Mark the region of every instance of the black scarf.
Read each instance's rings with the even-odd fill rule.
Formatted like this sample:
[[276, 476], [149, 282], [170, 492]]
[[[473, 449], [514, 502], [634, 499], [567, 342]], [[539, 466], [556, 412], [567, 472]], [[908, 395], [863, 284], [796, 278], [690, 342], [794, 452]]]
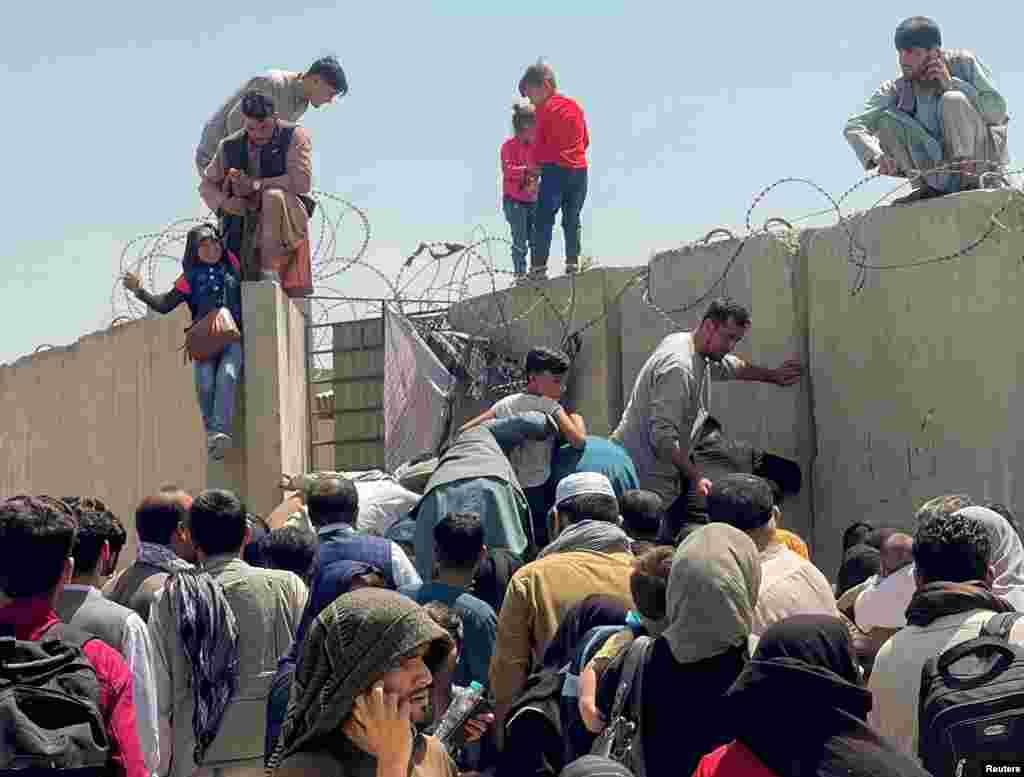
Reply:
[[615, 625], [625, 626], [628, 609], [621, 599], [607, 595], [593, 594], [584, 599], [566, 612], [553, 639], [549, 644], [544, 654], [543, 663], [546, 668], [557, 669], [572, 661], [584, 635], [592, 628], [600, 626]]
[[863, 688], [847, 630], [839, 619], [830, 616], [796, 615], [771, 626], [762, 636], [753, 659], [726, 695], [726, 718], [735, 738], [747, 746], [777, 777], [927, 777], [927, 773], [911, 757], [901, 752], [864, 723], [872, 704], [871, 693]]
[[906, 614], [908, 624], [918, 626], [926, 626], [938, 618], [948, 615], [978, 609], [989, 610], [999, 613], [1015, 611], [1012, 605], [994, 595], [984, 581], [970, 581], [965, 583], [943, 582], [930, 583], [916, 590], [907, 609]]

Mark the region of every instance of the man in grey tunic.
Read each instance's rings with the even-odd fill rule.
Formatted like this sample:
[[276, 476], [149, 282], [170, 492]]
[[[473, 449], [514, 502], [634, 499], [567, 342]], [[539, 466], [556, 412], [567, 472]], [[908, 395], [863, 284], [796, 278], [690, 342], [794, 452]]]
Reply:
[[935, 22], [925, 17], [911, 17], [900, 24], [894, 36], [903, 77], [883, 83], [862, 110], [849, 119], [843, 132], [866, 170], [876, 169], [883, 175], [908, 178], [914, 187], [910, 194], [895, 201], [897, 205], [966, 190], [984, 188], [999, 181], [1007, 163], [1007, 103], [995, 88], [990, 71], [972, 52], [942, 48], [941, 32]]
[[706, 497], [712, 485], [690, 457], [692, 434], [709, 410], [709, 378], [771, 383], [780, 386], [791, 386], [800, 380], [804, 368], [798, 360], [789, 360], [776, 369], [755, 366], [730, 353], [750, 328], [750, 313], [745, 307], [729, 299], [716, 299], [710, 304], [697, 330], [671, 334], [662, 341], [640, 371], [627, 407], [612, 439], [627, 449], [637, 470], [641, 487], [659, 494], [667, 505], [693, 487]]
[[250, 79], [231, 95], [205, 124], [199, 145], [196, 150], [195, 162], [201, 176], [216, 154], [220, 141], [243, 127], [243, 116], [241, 112], [242, 97], [249, 91], [257, 91], [271, 98], [275, 106], [277, 117], [286, 122], [297, 123], [311, 105], [316, 108], [331, 104], [335, 98], [344, 96], [348, 90], [346, 75], [335, 57], [328, 56], [316, 60], [305, 73], [277, 70], [271, 70], [264, 74]]

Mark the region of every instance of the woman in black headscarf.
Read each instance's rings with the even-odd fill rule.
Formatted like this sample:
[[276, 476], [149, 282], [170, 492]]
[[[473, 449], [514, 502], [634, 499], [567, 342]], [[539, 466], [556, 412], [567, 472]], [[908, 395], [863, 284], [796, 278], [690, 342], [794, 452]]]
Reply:
[[593, 628], [601, 626], [625, 626], [628, 609], [619, 598], [600, 594], [592, 594], [568, 610], [546, 650], [543, 659], [544, 668], [557, 670], [571, 662], [575, 656], [584, 635]]
[[864, 723], [872, 704], [872, 695], [862, 685], [846, 627], [836, 617], [798, 614], [775, 624], [762, 634], [756, 654], [726, 695], [725, 719], [731, 723], [735, 740], [704, 757], [692, 777], [884, 777], [929, 777], [916, 760], [904, 754]]

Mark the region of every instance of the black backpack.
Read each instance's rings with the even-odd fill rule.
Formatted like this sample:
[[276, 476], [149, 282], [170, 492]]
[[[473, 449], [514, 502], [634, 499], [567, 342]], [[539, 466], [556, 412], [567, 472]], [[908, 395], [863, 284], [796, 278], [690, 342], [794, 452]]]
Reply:
[[1004, 613], [992, 617], [984, 626], [979, 637], [963, 642], [928, 660], [922, 669], [918, 719], [919, 723], [918, 752], [924, 767], [936, 777], [983, 777], [986, 764], [1019, 764], [1024, 755], [1024, 648], [1007, 641], [1013, 625], [1024, 613]]
[[39, 641], [18, 640], [12, 635], [0, 635], [0, 774], [28, 775], [46, 771], [77, 777], [104, 777], [110, 773], [111, 747], [100, 706], [100, 685], [95, 669], [83, 651], [84, 645], [94, 637], [59, 623], [48, 629]]

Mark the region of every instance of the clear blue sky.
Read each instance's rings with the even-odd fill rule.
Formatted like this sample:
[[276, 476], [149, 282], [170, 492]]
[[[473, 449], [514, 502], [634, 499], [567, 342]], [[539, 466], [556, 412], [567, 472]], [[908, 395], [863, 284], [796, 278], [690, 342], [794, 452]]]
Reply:
[[[420, 240], [464, 240], [477, 224], [504, 235], [499, 203], [498, 147], [506, 136], [518, 78], [524, 66], [543, 54], [555, 65], [562, 89], [585, 104], [592, 136], [590, 193], [584, 215], [586, 250], [606, 265], [641, 265], [653, 252], [699, 238], [715, 225], [739, 225], [754, 194], [781, 176], [806, 176], [839, 194], [863, 174], [840, 132], [845, 119], [881, 81], [897, 73], [891, 32], [903, 17], [924, 12], [940, 21], [947, 46], [973, 48], [992, 69], [1013, 113], [1024, 109], [1024, 59], [1020, 58], [1024, 4], [1002, 0], [980, 12], [971, 4], [938, 0], [925, 4], [872, 0], [851, 4], [666, 3], [527, 0], [509, 4], [457, 2], [216, 2], [193, 0], [159, 3], [101, 0], [96, 3], [23, 3], [7, 13], [0, 37], [7, 108], [3, 131], [6, 227], [2, 263], [4, 326], [0, 331], [0, 363], [9, 362], [44, 343], [67, 344], [107, 322], [119, 254], [126, 240], [198, 211], [193, 150], [207, 116], [245, 79], [268, 68], [302, 69], [320, 54], [336, 53], [349, 75], [351, 94], [329, 109], [309, 110], [304, 121], [315, 141], [315, 186], [350, 198], [368, 211], [374, 229], [369, 259], [390, 275]], [[758, 218], [795, 216], [827, 205], [809, 190], [789, 186], [770, 197]], [[363, 271], [338, 284], [353, 295], [380, 295], [384, 288]], [[874, 185], [854, 202], [866, 207], [884, 190]], [[561, 268], [561, 236], [553, 249], [553, 266]], [[1011, 130], [1011, 149], [1024, 138]]]

